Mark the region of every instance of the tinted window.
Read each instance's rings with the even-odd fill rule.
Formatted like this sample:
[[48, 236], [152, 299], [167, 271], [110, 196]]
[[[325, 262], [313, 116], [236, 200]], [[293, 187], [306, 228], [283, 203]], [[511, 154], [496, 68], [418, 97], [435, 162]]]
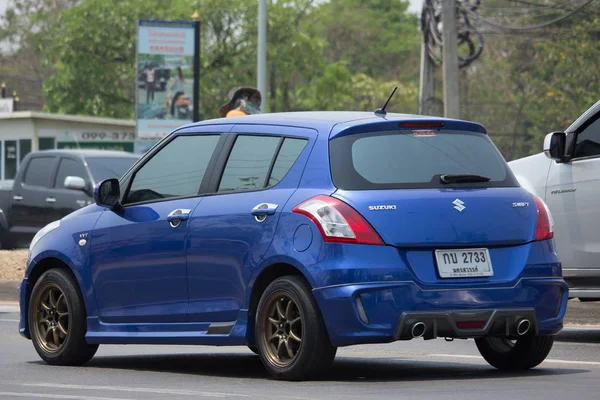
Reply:
[[39, 150], [44, 150], [55, 149], [55, 139], [53, 138], [39, 138]]
[[598, 118], [580, 133], [578, 134], [574, 154], [574, 158], [600, 156], [600, 118]]
[[305, 147], [308, 141], [303, 139], [286, 138], [278, 154], [271, 173], [268, 186], [273, 186], [279, 183], [285, 176], [291, 168]]
[[19, 142], [20, 162], [22, 163], [26, 155], [31, 152], [31, 143], [32, 143], [31, 139], [20, 139]]
[[138, 159], [133, 158], [87, 158], [86, 160], [89, 170], [97, 183], [106, 179], [117, 178], [121, 178]]
[[11, 141], [4, 141], [4, 148], [5, 178], [10, 180], [14, 178], [16, 174], [17, 168], [17, 141]]
[[[519, 186], [517, 182], [508, 169], [504, 160], [487, 135], [460, 131], [448, 131], [436, 132], [432, 135], [426, 134], [416, 134], [411, 131], [393, 131], [351, 135], [332, 140], [330, 144], [330, 154], [333, 179], [337, 187], [350, 190], [394, 188], [455, 187]], [[491, 178], [490, 182], [441, 184], [439, 176], [443, 174], [470, 174], [481, 175]]]
[[198, 193], [203, 178], [210, 160], [219, 140], [219, 135], [204, 135], [202, 136], [179, 136], [173, 140], [160, 150], [143, 166], [136, 173], [133, 180], [126, 203], [154, 200], [172, 197], [194, 195]]
[[228, 191], [261, 189], [265, 187], [266, 178], [281, 138], [277, 137], [259, 136], [238, 136], [228, 159], [218, 190], [219, 192]]
[[27, 185], [31, 186], [50, 187], [50, 177], [53, 171], [52, 170], [54, 166], [55, 158], [53, 157], [37, 157], [30, 160], [25, 174], [24, 183]]
[[85, 174], [85, 170], [82, 163], [71, 159], [62, 158], [60, 162], [59, 166], [55, 180], [55, 188], [65, 189], [64, 182], [66, 177], [71, 176], [80, 177], [87, 181], [87, 177]]

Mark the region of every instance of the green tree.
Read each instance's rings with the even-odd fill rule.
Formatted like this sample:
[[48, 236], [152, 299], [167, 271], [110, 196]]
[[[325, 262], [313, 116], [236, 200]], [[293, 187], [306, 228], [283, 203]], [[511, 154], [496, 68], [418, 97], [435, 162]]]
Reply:
[[41, 67], [41, 51], [48, 42], [47, 34], [59, 18], [61, 12], [73, 6], [78, 0], [56, 0], [52, 1], [44, 0], [8, 0], [5, 12], [0, 17], [0, 73], [31, 78], [47, 78], [50, 71]]
[[314, 15], [315, 30], [323, 36], [327, 43], [326, 54], [328, 61], [333, 62], [344, 60], [348, 63], [349, 70], [353, 73], [363, 73], [369, 76], [388, 79], [417, 79], [419, 67], [420, 34], [417, 29], [418, 23], [416, 15], [407, 12], [409, 1], [401, 0], [331, 0], [322, 4]]
[[[218, 0], [108, 0], [104, 1], [84, 0], [62, 14], [47, 35], [48, 41], [44, 50], [44, 63], [54, 72], [44, 85], [48, 111], [122, 118], [134, 117], [136, 70], [135, 61], [137, 20], [154, 18], [189, 20], [194, 9], [199, 8], [202, 22], [201, 105], [201, 118], [217, 117], [217, 109], [224, 102], [231, 87], [254, 84], [256, 67], [257, 3], [238, 0], [225, 3]], [[415, 16], [406, 13], [406, 1], [379, 0], [365, 4], [357, 0], [334, 0], [327, 2], [312, 0], [270, 0], [269, 5], [268, 46], [269, 89], [270, 111], [310, 110], [325, 107], [343, 107], [347, 109], [373, 109], [385, 100], [396, 83], [401, 88], [394, 102], [401, 105], [400, 97], [410, 99], [400, 111], [416, 111], [417, 61], [408, 62], [412, 54], [418, 54], [418, 35]], [[330, 49], [342, 47], [344, 35], [358, 35], [362, 28], [364, 37], [355, 45], [346, 43], [347, 50], [333, 54]], [[341, 19], [335, 16], [339, 10], [351, 21], [361, 21], [359, 28], [350, 23], [340, 24]]]

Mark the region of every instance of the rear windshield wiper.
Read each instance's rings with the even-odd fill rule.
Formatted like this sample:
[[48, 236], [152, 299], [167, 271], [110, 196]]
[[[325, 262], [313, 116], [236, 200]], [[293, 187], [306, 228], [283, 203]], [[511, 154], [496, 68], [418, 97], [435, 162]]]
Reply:
[[461, 183], [482, 182], [487, 182], [491, 180], [491, 178], [484, 176], [479, 175], [461, 174], [444, 174], [440, 176], [440, 181], [445, 184], [456, 183]]

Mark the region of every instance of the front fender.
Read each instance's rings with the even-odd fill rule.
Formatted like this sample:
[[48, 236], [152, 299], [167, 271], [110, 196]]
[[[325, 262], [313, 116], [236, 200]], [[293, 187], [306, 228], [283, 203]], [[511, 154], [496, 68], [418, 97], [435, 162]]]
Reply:
[[0, 239], [2, 243], [6, 243], [5, 242], [6, 235], [8, 235], [9, 229], [8, 221], [6, 216], [4, 212], [4, 210], [0, 209]]
[[[39, 276], [39, 268], [48, 268], [44, 261], [52, 259], [58, 260], [69, 268], [77, 280], [83, 299], [88, 317], [97, 315], [97, 307], [93, 289], [91, 273], [89, 266], [89, 251], [91, 232], [104, 209], [96, 206], [89, 206], [61, 220], [60, 227], [50, 232], [40, 239], [31, 250], [25, 273], [25, 279], [31, 281], [28, 290], [32, 290], [35, 283], [28, 278], [32, 276]], [[25, 298], [29, 298], [29, 292]]]

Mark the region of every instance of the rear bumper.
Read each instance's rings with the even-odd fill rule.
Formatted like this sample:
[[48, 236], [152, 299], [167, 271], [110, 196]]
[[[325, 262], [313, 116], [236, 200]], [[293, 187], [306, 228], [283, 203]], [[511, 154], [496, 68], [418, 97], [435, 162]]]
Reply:
[[[322, 312], [332, 344], [336, 346], [370, 343], [382, 343], [412, 338], [410, 328], [414, 322], [421, 321], [426, 325], [425, 338], [445, 337], [456, 338], [472, 338], [490, 335], [515, 336], [516, 323], [523, 318], [528, 319], [531, 324], [530, 332], [540, 335], [555, 335], [562, 329], [568, 298], [568, 287], [561, 278], [522, 279], [512, 287], [446, 289], [424, 290], [413, 282], [367, 283], [332, 286], [316, 289], [313, 292]], [[477, 321], [483, 324], [475, 329], [459, 329], [457, 321]]]

